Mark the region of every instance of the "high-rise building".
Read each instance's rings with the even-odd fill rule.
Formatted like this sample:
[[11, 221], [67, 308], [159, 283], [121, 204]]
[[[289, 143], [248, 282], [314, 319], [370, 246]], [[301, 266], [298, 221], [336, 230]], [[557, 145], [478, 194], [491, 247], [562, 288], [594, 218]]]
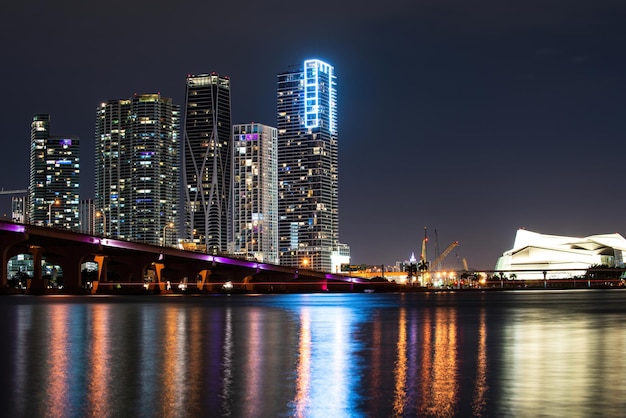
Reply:
[[231, 125], [230, 81], [228, 77], [223, 77], [216, 74], [187, 75], [186, 82], [186, 96], [183, 141], [183, 183], [185, 198], [185, 231], [186, 239], [199, 242], [210, 253], [226, 252], [228, 245], [232, 180], [231, 165], [232, 152]]
[[30, 223], [37, 225], [53, 226], [67, 229], [78, 230], [79, 226], [79, 180], [80, 173], [79, 138], [75, 136], [50, 136], [50, 114], [35, 114], [31, 124], [30, 168], [28, 199], [28, 219]]
[[178, 237], [177, 231], [179, 215], [179, 118], [180, 108], [169, 99], [157, 94], [136, 94], [129, 99], [113, 100], [102, 103], [97, 109], [95, 134], [96, 154], [95, 211], [97, 232], [103, 235], [156, 245], [175, 245]]
[[256, 123], [233, 125], [233, 171], [232, 234], [228, 251], [232, 254], [261, 262], [278, 264], [278, 198], [277, 189], [278, 185], [277, 174], [277, 128]]
[[313, 59], [304, 61], [303, 68], [278, 75], [277, 104], [278, 121], [279, 201], [279, 255], [281, 264], [294, 267], [301, 267], [330, 272], [338, 271], [338, 265], [345, 262], [346, 246], [339, 246], [338, 229], [338, 150], [336, 77], [332, 66], [320, 60]]

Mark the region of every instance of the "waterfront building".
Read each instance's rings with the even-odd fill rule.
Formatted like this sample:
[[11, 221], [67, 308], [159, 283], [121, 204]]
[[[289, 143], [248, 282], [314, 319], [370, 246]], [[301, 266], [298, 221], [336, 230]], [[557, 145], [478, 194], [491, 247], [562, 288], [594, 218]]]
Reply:
[[234, 255], [261, 262], [278, 264], [278, 223], [277, 136], [277, 128], [256, 123], [233, 125], [232, 134], [234, 148], [233, 155], [232, 232], [228, 252]]
[[111, 100], [104, 102], [97, 108], [95, 136], [96, 154], [95, 204], [96, 227], [97, 233], [107, 236], [156, 245], [175, 245], [177, 241], [177, 229], [179, 222], [179, 119], [180, 107], [170, 99], [157, 94], [136, 94], [127, 99]]
[[495, 269], [504, 272], [508, 275], [515, 274], [515, 278], [520, 280], [543, 279], [567, 279], [583, 276], [589, 267], [603, 265], [603, 266], [623, 268], [626, 252], [626, 240], [618, 233], [593, 235], [584, 238], [541, 234], [523, 229], [519, 229], [516, 234], [513, 248], [505, 252], [498, 260]]
[[183, 182], [185, 206], [184, 211], [185, 240], [196, 242], [207, 251], [214, 254], [227, 251], [229, 235], [232, 180], [231, 166], [232, 162], [231, 111], [230, 78], [212, 74], [188, 75], [186, 79], [186, 94], [183, 139]]
[[349, 263], [349, 250], [346, 245], [339, 246], [338, 181], [338, 145], [336, 77], [332, 65], [316, 59], [305, 60], [302, 68], [278, 74], [277, 99], [279, 210], [279, 257], [282, 265], [309, 268], [322, 271], [338, 272], [341, 264]]
[[79, 185], [80, 167], [79, 138], [75, 136], [54, 136], [50, 134], [50, 114], [35, 114], [31, 124], [30, 168], [28, 198], [28, 219], [30, 223], [42, 226], [51, 226], [75, 230], [79, 229]]

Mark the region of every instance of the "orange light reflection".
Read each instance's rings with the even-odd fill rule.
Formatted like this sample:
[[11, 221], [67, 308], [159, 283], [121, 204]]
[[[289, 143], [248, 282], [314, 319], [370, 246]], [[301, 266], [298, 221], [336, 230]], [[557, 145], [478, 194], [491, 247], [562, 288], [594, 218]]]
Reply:
[[434, 339], [431, 346], [424, 344], [423, 348], [432, 350], [430, 358], [427, 353], [422, 357], [428, 359], [428, 363], [423, 363], [422, 367], [426, 369], [429, 363], [433, 365], [428, 371], [422, 374], [423, 392], [422, 405], [419, 412], [421, 415], [443, 417], [450, 417], [455, 415], [458, 387], [457, 340], [456, 311], [453, 307], [446, 310], [437, 309], [435, 316]]
[[310, 371], [311, 361], [311, 332], [310, 313], [308, 309], [304, 309], [300, 316], [300, 326], [298, 350], [297, 378], [296, 382], [295, 409], [295, 417], [305, 417], [309, 402]]
[[397, 358], [394, 370], [394, 378], [395, 384], [393, 410], [396, 416], [403, 416], [407, 395], [406, 396], [407, 357], [406, 352], [407, 348], [406, 309], [402, 308], [400, 312], [398, 330], [397, 353]]
[[50, 308], [49, 325], [49, 334], [47, 350], [48, 354], [47, 363], [49, 371], [46, 384], [46, 398], [47, 412], [48, 416], [59, 417], [64, 416], [70, 410], [69, 400], [70, 388], [68, 382], [69, 355], [68, 332], [68, 324], [69, 322], [67, 305], [52, 305]]
[[164, 327], [164, 340], [163, 367], [161, 379], [162, 383], [162, 392], [163, 400], [161, 403], [161, 413], [165, 416], [174, 416], [181, 411], [184, 411], [188, 401], [186, 400], [188, 391], [184, 390], [187, 372], [186, 361], [186, 356], [185, 337], [188, 333], [186, 326], [186, 313], [187, 311], [176, 306], [171, 306], [166, 308], [163, 318], [161, 318], [161, 326]]
[[91, 349], [88, 358], [90, 371], [89, 376], [88, 411], [87, 415], [92, 416], [107, 416], [110, 403], [108, 385], [110, 382], [110, 341], [109, 337], [110, 311], [110, 306], [97, 304], [91, 308], [91, 315], [89, 319], [91, 324]]

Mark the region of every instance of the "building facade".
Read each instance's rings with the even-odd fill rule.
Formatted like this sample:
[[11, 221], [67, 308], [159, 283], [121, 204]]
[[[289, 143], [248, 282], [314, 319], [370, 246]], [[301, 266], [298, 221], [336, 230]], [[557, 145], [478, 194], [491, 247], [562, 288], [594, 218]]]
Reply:
[[498, 259], [495, 270], [502, 271], [508, 275], [515, 274], [515, 278], [519, 280], [546, 279], [567, 279], [584, 276], [586, 270], [593, 266], [601, 266], [623, 268], [626, 257], [626, 240], [618, 233], [594, 235], [582, 238], [541, 234], [523, 229], [519, 229], [516, 234], [513, 248], [507, 251]]
[[234, 255], [261, 262], [278, 264], [278, 227], [277, 132], [276, 128], [256, 123], [234, 125], [232, 131], [234, 149], [233, 154], [232, 233], [228, 252]]
[[12, 222], [19, 223], [28, 223], [28, 196], [12, 196], [11, 205], [11, 216]]
[[[314, 59], [305, 61], [302, 69], [278, 74], [277, 102], [279, 207], [279, 257], [282, 265], [307, 268], [330, 272], [339, 271], [336, 262], [339, 247], [338, 206], [338, 149], [336, 77], [332, 66], [322, 61]], [[345, 255], [345, 245], [341, 252]], [[345, 262], [345, 257], [338, 257]]]
[[81, 199], [79, 207], [80, 225], [80, 232], [87, 234], [92, 235], [96, 233], [96, 212], [94, 199]]
[[183, 182], [185, 206], [185, 239], [197, 242], [208, 252], [215, 254], [227, 251], [230, 228], [232, 176], [231, 167], [232, 162], [231, 109], [230, 78], [212, 74], [188, 75], [186, 79], [186, 95], [183, 140]]
[[159, 94], [135, 94], [132, 98], [104, 102], [97, 108], [95, 136], [96, 152], [95, 212], [97, 234], [156, 245], [175, 245], [178, 237], [177, 230], [179, 222], [179, 129], [180, 107]]
[[28, 196], [28, 221], [33, 224], [43, 226], [51, 226], [74, 230], [79, 230], [79, 199], [80, 167], [79, 138], [75, 136], [50, 136], [50, 114], [35, 114], [31, 124], [30, 169]]

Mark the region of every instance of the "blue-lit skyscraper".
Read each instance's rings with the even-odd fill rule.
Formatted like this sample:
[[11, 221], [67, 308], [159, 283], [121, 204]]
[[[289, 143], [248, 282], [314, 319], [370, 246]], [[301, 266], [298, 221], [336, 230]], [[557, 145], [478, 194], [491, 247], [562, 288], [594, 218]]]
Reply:
[[162, 97], [158, 94], [136, 94], [129, 99], [111, 100], [103, 103], [97, 108], [95, 136], [96, 152], [95, 214], [97, 231], [103, 235], [156, 245], [175, 245], [178, 236], [177, 231], [179, 215], [179, 118], [180, 108], [169, 98]]
[[338, 271], [338, 264], [346, 263], [346, 246], [339, 244], [338, 211], [338, 149], [336, 77], [332, 66], [320, 60], [305, 60], [302, 69], [279, 74], [277, 94], [279, 183], [279, 255], [281, 264], [294, 267], [301, 267], [330, 272]]
[[37, 225], [52, 226], [75, 230], [79, 229], [79, 187], [80, 167], [79, 138], [75, 136], [50, 136], [50, 116], [46, 114], [35, 114], [31, 124], [30, 169], [28, 208], [28, 222]]

